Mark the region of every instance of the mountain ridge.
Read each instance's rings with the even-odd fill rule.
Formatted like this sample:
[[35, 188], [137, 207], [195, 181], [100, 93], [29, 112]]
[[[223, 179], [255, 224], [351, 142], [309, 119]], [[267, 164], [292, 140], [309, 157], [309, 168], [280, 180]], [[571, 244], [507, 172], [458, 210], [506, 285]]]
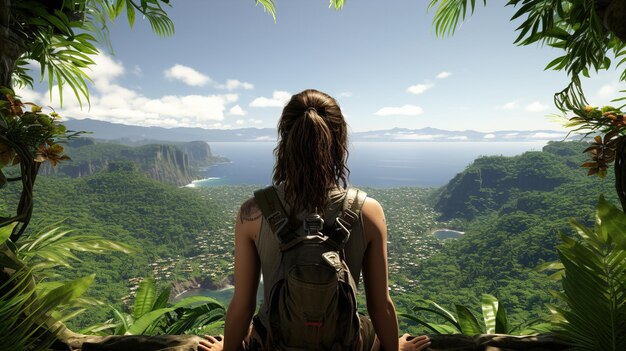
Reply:
[[[184, 142], [194, 140], [202, 140], [208, 142], [246, 142], [275, 141], [277, 136], [276, 128], [207, 129], [183, 127], [177, 128], [147, 127], [119, 124], [89, 119], [68, 119], [64, 124], [71, 130], [90, 132], [93, 138], [106, 140], [124, 144], [131, 144], [138, 145], [157, 142]], [[352, 141], [400, 142], [433, 141], [458, 142], [471, 141], [493, 141], [518, 142], [552, 140], [564, 140], [568, 136], [565, 131], [539, 129], [535, 130], [508, 130], [488, 132], [483, 132], [471, 130], [457, 131], [452, 131], [429, 127], [414, 129], [396, 127], [391, 129], [360, 132], [352, 132], [350, 136]]]

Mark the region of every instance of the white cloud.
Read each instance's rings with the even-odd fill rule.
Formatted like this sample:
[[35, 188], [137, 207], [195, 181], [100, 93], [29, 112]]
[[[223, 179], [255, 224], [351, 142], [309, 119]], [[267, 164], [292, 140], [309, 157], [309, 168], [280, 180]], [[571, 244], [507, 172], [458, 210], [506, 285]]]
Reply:
[[469, 138], [466, 136], [451, 136], [453, 137], [448, 137], [449, 140], [466, 140]]
[[533, 139], [546, 140], [551, 140], [562, 139], [565, 137], [566, 133], [553, 133], [539, 132], [531, 135], [529, 137]]
[[179, 80], [190, 86], [204, 86], [212, 80], [207, 76], [190, 67], [178, 64], [177, 64], [164, 71], [165, 77], [171, 80]]
[[515, 100], [508, 102], [501, 106], [499, 106], [499, 109], [509, 110], [518, 109], [520, 108], [520, 101], [518, 100]]
[[247, 82], [243, 82], [235, 79], [228, 79], [224, 85], [220, 85], [217, 87], [231, 91], [234, 90], [238, 89], [251, 90], [255, 87], [254, 86], [253, 84]]
[[350, 97], [354, 96], [354, 93], [350, 91], [343, 91], [345, 92], [340, 92], [338, 95], [338, 97]]
[[262, 97], [258, 97], [253, 100], [248, 106], [255, 107], [284, 107], [286, 103], [290, 100], [291, 94], [287, 92], [283, 91], [274, 91], [271, 98]]
[[400, 140], [409, 140], [424, 141], [428, 141], [438, 139], [444, 137], [444, 135], [436, 134], [438, 135], [421, 134], [410, 133], [406, 134], [403, 134], [394, 136], [393, 139]]
[[612, 84], [607, 84], [605, 85], [604, 85], [598, 90], [596, 94], [598, 98], [605, 100], [607, 100], [615, 98], [618, 90], [616, 85]]
[[491, 134], [487, 134], [482, 137], [485, 139], [492, 139], [496, 138], [496, 135], [494, 134], [489, 133]]
[[240, 105], [236, 105], [232, 107], [231, 107], [229, 111], [229, 115], [239, 116], [243, 116], [247, 114], [247, 112], [242, 109]]
[[132, 72], [134, 75], [139, 77], [142, 76], [143, 71], [142, 70], [140, 66], [136, 65], [133, 68]]
[[90, 106], [86, 105], [81, 109], [72, 91], [66, 86], [64, 90], [64, 102], [61, 108], [56, 86], [52, 94], [54, 99], [50, 100], [50, 91], [43, 94], [30, 90], [22, 90], [17, 93], [34, 102], [55, 107], [61, 116], [79, 119], [87, 118], [130, 125], [173, 127], [230, 128], [229, 124], [222, 124], [229, 104], [238, 101], [238, 95], [233, 93], [227, 94], [193, 95], [167, 95], [159, 97], [148, 97], [138, 91], [127, 88], [118, 84], [115, 80], [125, 72], [123, 65], [103, 53], [93, 58], [97, 65], [92, 68], [93, 85], [90, 86]]
[[534, 101], [526, 106], [525, 109], [526, 111], [531, 112], [539, 112], [544, 111], [548, 109], [548, 106], [546, 105], [541, 104], [539, 101]]
[[109, 55], [104, 54], [100, 54], [95, 56], [91, 56], [95, 64], [90, 67], [90, 72], [87, 73], [96, 85], [99, 82], [108, 82], [123, 74], [124, 74], [125, 70], [121, 62], [114, 61]]
[[423, 109], [421, 107], [413, 105], [406, 105], [399, 107], [384, 107], [378, 110], [375, 114], [379, 116], [392, 116], [396, 115], [409, 116], [414, 116], [419, 115], [423, 113]]
[[245, 121], [240, 119], [241, 120], [236, 120], [235, 124], [236, 123], [238, 125], [242, 125], [246, 122]]
[[452, 73], [450, 72], [444, 71], [437, 74], [436, 78], [439, 79], [444, 79], [452, 75]]
[[16, 89], [16, 94], [20, 99], [23, 102], [32, 102], [38, 104], [42, 104], [43, 100], [43, 95], [33, 90], [29, 89]]
[[407, 92], [418, 95], [423, 93], [434, 86], [433, 84], [416, 84], [418, 85], [414, 85], [407, 88]]

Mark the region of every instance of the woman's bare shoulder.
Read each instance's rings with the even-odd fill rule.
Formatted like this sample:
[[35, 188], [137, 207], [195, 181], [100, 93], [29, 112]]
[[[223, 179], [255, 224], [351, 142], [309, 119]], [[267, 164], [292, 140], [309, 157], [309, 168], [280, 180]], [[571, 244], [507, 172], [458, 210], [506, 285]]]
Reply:
[[372, 219], [380, 218], [381, 216], [384, 221], [384, 213], [382, 205], [374, 198], [368, 196], [364, 202], [361, 210], [364, 217]]
[[376, 200], [370, 197], [367, 197], [362, 207], [361, 216], [362, 214], [363, 228], [367, 242], [370, 243], [374, 240], [378, 240], [384, 238], [386, 235], [386, 223], [383, 209], [380, 203]]
[[238, 219], [242, 224], [246, 222], [252, 222], [256, 221], [260, 219], [262, 215], [262, 213], [256, 202], [255, 198], [251, 197], [241, 204], [238, 216]]

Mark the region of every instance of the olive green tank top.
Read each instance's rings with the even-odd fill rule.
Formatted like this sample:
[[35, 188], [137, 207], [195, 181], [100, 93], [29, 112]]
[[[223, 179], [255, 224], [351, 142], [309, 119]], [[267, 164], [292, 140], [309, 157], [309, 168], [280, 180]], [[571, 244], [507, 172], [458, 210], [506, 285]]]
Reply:
[[[255, 243], [261, 265], [261, 270], [263, 282], [264, 296], [263, 301], [258, 314], [264, 325], [268, 325], [267, 313], [269, 308], [267, 302], [269, 298], [271, 287], [271, 282], [277, 280], [272, 276], [278, 271], [277, 267], [280, 263], [281, 254], [279, 247], [279, 240], [271, 230], [267, 222], [264, 217], [259, 232], [255, 240]], [[363, 232], [362, 218], [360, 217], [352, 228], [350, 237], [344, 249], [346, 257], [346, 261], [354, 280], [358, 287], [362, 264], [363, 259], [366, 247], [366, 242]], [[341, 188], [335, 188], [330, 190], [329, 197], [329, 206], [326, 208], [324, 218], [326, 225], [333, 223], [342, 206], [344, 197], [346, 190]], [[283, 185], [276, 186], [277, 193], [287, 213], [290, 213], [290, 206], [285, 202]], [[302, 221], [307, 213], [302, 212], [296, 216], [297, 220]]]

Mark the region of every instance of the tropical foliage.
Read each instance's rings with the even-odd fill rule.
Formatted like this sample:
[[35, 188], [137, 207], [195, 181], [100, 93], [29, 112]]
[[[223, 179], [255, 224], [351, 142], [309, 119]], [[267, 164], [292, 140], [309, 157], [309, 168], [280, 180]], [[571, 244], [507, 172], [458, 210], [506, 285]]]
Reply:
[[[33, 208], [32, 197], [33, 187], [40, 165], [47, 160], [54, 167], [58, 162], [70, 159], [64, 153], [62, 142], [79, 134], [68, 130], [60, 123], [58, 114], [53, 111], [49, 114], [43, 113], [42, 108], [36, 104], [20, 101], [11, 89], [0, 87], [0, 189], [10, 182], [20, 181], [22, 186], [22, 192], [16, 215], [5, 217], [0, 217], [0, 227], [17, 221], [22, 226], [15, 226], [10, 239], [15, 243], [25, 230], [31, 217]], [[19, 166], [19, 174], [12, 177], [7, 177], [2, 170], [11, 166]]]
[[46, 350], [59, 334], [64, 334], [67, 330], [61, 322], [71, 318], [83, 311], [85, 307], [99, 302], [81, 297], [94, 280], [95, 273], [68, 281], [57, 280], [58, 276], [52, 272], [55, 267], [71, 267], [71, 263], [78, 259], [71, 251], [80, 251], [98, 253], [109, 251], [131, 252], [130, 248], [120, 243], [91, 236], [66, 236], [70, 231], [63, 231], [57, 227], [42, 231], [28, 238], [18, 247], [14, 246], [9, 239], [15, 223], [0, 228], [0, 264], [9, 272], [4, 274], [0, 291], [0, 328], [3, 332], [3, 336], [0, 340], [0, 350]]
[[[625, 115], [621, 110], [625, 105], [618, 108], [607, 106], [600, 108], [588, 106], [583, 109], [574, 109], [575, 116], [570, 118], [565, 125], [570, 128], [575, 132], [590, 134], [595, 134], [592, 144], [583, 151], [589, 154], [590, 159], [583, 163], [582, 167], [588, 168], [588, 175], [597, 175], [604, 178], [611, 163], [615, 164], [614, 171], [616, 180], [615, 185], [616, 190], [623, 209], [626, 209], [626, 159], [626, 126]], [[616, 100], [626, 100], [625, 98]]]
[[21, 47], [13, 75], [13, 82], [19, 86], [32, 85], [33, 79], [30, 75], [27, 68], [29, 60], [35, 61], [40, 67], [42, 80], [46, 80], [51, 93], [55, 83], [62, 103], [64, 86], [70, 86], [80, 103], [81, 98], [89, 99], [87, 84], [89, 77], [84, 70], [94, 63], [93, 56], [99, 52], [96, 43], [108, 43], [108, 23], [114, 21], [125, 12], [129, 25], [134, 26], [137, 12], [149, 22], [154, 32], [160, 35], [171, 35], [175, 32], [173, 25], [163, 7], [169, 6], [170, 0], [101, 0], [55, 1], [21, 0], [12, 2], [5, 10], [8, 15], [7, 25], [13, 30], [13, 40], [18, 42]]
[[[517, 30], [519, 34], [514, 43], [521, 45], [530, 45], [538, 43], [562, 50], [563, 54], [547, 64], [546, 69], [563, 70], [567, 72], [571, 82], [561, 91], [555, 94], [555, 103], [562, 110], [580, 109], [588, 105], [581, 87], [581, 76], [589, 77], [590, 71], [607, 70], [611, 67], [611, 59], [615, 59], [617, 69], [626, 62], [626, 27], [624, 20], [626, 16], [626, 4], [620, 0], [593, 1], [589, 0], [509, 0], [505, 5], [517, 7], [517, 11], [510, 20], [522, 20]], [[474, 13], [476, 0], [431, 0], [430, 8], [437, 8], [433, 22], [437, 34], [441, 36], [454, 34], [459, 22], [464, 20], [468, 14]], [[626, 81], [626, 67], [619, 76], [621, 81]], [[487, 0], [482, 0], [483, 5], [487, 5]]]
[[141, 282], [135, 294], [132, 313], [120, 312], [116, 307], [111, 307], [114, 312], [115, 318], [104, 323], [87, 328], [82, 332], [89, 333], [99, 333], [103, 335], [111, 333], [115, 335], [133, 335], [137, 334], [156, 335], [168, 334], [172, 335], [193, 333], [198, 334], [221, 327], [224, 315], [224, 307], [218, 302], [210, 297], [200, 296], [194, 296], [185, 298], [168, 307], [168, 303], [170, 299], [171, 288], [167, 287], [157, 294], [154, 279], [148, 278]]
[[[467, 335], [488, 334], [518, 334], [522, 335], [542, 331], [547, 331], [550, 324], [546, 323], [523, 327], [521, 324], [514, 327], [510, 325], [505, 309], [499, 302], [497, 298], [489, 294], [482, 294], [481, 301], [482, 321], [480, 322], [471, 311], [471, 309], [463, 305], [456, 304], [455, 309], [456, 313], [452, 313], [434, 302], [425, 300], [419, 301], [419, 304], [413, 308], [413, 312], [420, 313], [428, 313], [428, 318], [418, 314], [399, 313], [400, 317], [406, 318], [426, 327], [432, 332], [436, 334], [463, 334]], [[443, 320], [448, 324], [439, 324], [431, 321], [438, 318]]]
[[[595, 138], [595, 144], [585, 151], [591, 153], [592, 160], [584, 163], [583, 167], [589, 168], [589, 173], [605, 176], [608, 165], [615, 160], [616, 188], [622, 207], [626, 210], [626, 143], [623, 138], [624, 130], [624, 115], [620, 108], [606, 107], [601, 109], [590, 107], [582, 89], [581, 76], [590, 77], [590, 71], [609, 70], [614, 59], [616, 69], [621, 69], [619, 81], [626, 81], [626, 36], [626, 2], [619, 0], [509, 0], [505, 5], [516, 7], [517, 10], [511, 19], [523, 21], [516, 29], [519, 34], [514, 43], [521, 45], [542, 44], [561, 50], [564, 54], [550, 61], [545, 69], [566, 71], [570, 79], [569, 84], [554, 96], [555, 105], [563, 111], [571, 111], [575, 115], [565, 124], [576, 132], [587, 130], [587, 134], [600, 132], [606, 135]], [[433, 22], [436, 33], [441, 36], [453, 34], [461, 21], [474, 12], [476, 4], [476, 0], [431, 0], [429, 8], [437, 8]], [[612, 100], [617, 101], [626, 100], [626, 95]], [[487, 5], [487, 0], [482, 0], [483, 5]]]
[[[258, 5], [259, 4], [263, 6], [264, 11], [268, 13], [273, 17], [274, 21], [276, 21], [276, 1], [274, 0], [255, 0], [256, 4]], [[347, 0], [330, 0], [329, 8], [333, 8], [333, 7], [337, 10], [342, 9], [346, 1]]]
[[555, 309], [561, 318], [556, 322], [557, 333], [573, 343], [578, 350], [609, 350], [614, 351], [626, 349], [626, 332], [624, 328], [626, 320], [626, 214], [600, 197], [594, 228], [588, 228], [574, 220], [570, 223], [577, 235], [577, 239], [561, 233], [562, 244], [557, 247], [561, 264], [552, 264], [552, 268], [561, 268], [556, 277], [562, 277], [563, 292], [554, 293], [565, 303], [566, 307]]

